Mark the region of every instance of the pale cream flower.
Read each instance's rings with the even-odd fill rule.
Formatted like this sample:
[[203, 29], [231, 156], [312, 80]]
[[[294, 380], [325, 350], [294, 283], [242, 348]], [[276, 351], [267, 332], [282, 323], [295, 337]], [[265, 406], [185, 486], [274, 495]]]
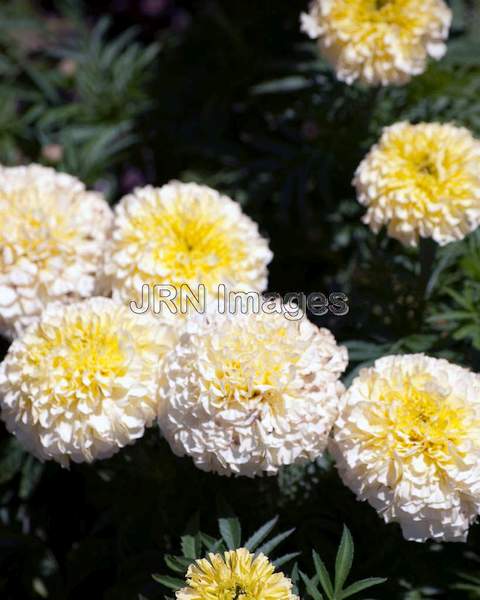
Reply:
[[28, 328], [24, 335], [13, 342], [4, 361], [0, 366], [0, 399], [1, 415], [7, 427], [29, 451], [42, 460], [53, 459], [65, 466], [71, 461], [80, 462], [109, 457], [122, 447], [143, 436], [145, 427], [151, 425], [155, 417], [159, 364], [173, 340], [171, 330], [158, 320], [146, 315], [135, 315], [127, 308], [108, 298], [92, 298], [83, 302], [67, 305], [51, 303], [43, 313], [41, 319]]
[[303, 31], [313, 39], [317, 39], [322, 53], [333, 66], [338, 79], [350, 84], [356, 81], [369, 85], [405, 84], [412, 77], [425, 71], [429, 57], [439, 60], [446, 52], [445, 40], [447, 39], [452, 17], [451, 11], [443, 0], [366, 0], [312, 0], [309, 14], [302, 14], [301, 21]]
[[414, 125], [402, 122], [386, 128], [378, 144], [374, 146], [358, 168], [354, 180], [359, 202], [368, 208], [363, 220], [376, 234], [385, 225], [389, 235], [410, 246], [417, 246], [419, 237], [431, 238], [441, 245], [460, 239], [480, 225], [480, 142], [472, 136], [469, 130], [449, 124], [425, 123]]
[[428, 540], [465, 541], [470, 524], [476, 519], [480, 506], [480, 376], [444, 360], [417, 354], [380, 358], [371, 368], [363, 369], [343, 397], [331, 447], [342, 481], [354, 491], [360, 500], [367, 500], [379, 513], [386, 522], [399, 522], [406, 539], [418, 541]]
[[176, 454], [191, 456], [199, 469], [218, 473], [253, 476], [262, 473], [275, 474], [280, 466], [313, 459], [321, 455], [337, 413], [338, 398], [344, 389], [338, 378], [347, 365], [347, 350], [337, 345], [332, 334], [327, 329], [318, 329], [305, 318], [298, 321], [289, 321], [284, 314], [259, 312], [255, 313], [198, 316], [190, 320], [176, 347], [166, 358], [160, 387], [159, 418], [160, 428]]
[[292, 581], [281, 572], [275, 572], [275, 567], [264, 554], [253, 555], [245, 547], [235, 550], [226, 552], [222, 555], [210, 553], [207, 558], [198, 560], [189, 566], [186, 577], [188, 585], [176, 592], [176, 600], [235, 600], [239, 599], [252, 600], [299, 600], [298, 596], [293, 594]]
[[36, 319], [44, 308], [52, 301], [70, 302], [89, 297], [97, 293], [96, 275], [102, 261], [113, 218], [110, 208], [100, 194], [86, 191], [84, 185], [76, 178], [39, 165], [31, 165], [11, 168], [0, 167], [0, 332], [9, 337], [19, 334]]
[[[263, 291], [267, 284], [267, 266], [273, 256], [266, 241], [259, 234], [257, 225], [243, 213], [238, 203], [210, 188], [192, 183], [186, 184], [174, 181], [160, 188], [147, 187], [138, 189], [132, 194], [124, 197], [116, 208], [113, 238], [105, 269], [106, 277], [113, 290], [113, 297], [123, 302], [135, 301], [141, 306], [142, 286], [147, 284], [151, 291], [156, 284], [169, 284], [178, 292], [182, 285], [187, 286], [197, 295], [199, 284], [205, 285], [207, 301], [215, 301], [219, 284], [223, 284], [229, 289], [241, 291]], [[178, 308], [178, 295], [175, 301]]]

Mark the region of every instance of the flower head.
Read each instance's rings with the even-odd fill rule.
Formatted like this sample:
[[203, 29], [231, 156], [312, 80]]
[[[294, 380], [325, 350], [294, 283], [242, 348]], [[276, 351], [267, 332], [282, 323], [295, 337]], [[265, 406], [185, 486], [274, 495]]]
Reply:
[[347, 365], [346, 349], [337, 345], [333, 336], [327, 329], [318, 329], [305, 318], [300, 321], [289, 321], [283, 313], [252, 313], [245, 314], [210, 315], [191, 319], [174, 350], [167, 357], [160, 386], [159, 423], [175, 454], [191, 456], [198, 468], [228, 475], [232, 474], [253, 476], [265, 472], [272, 474], [278, 471], [279, 467], [300, 460], [312, 460], [322, 454], [337, 413], [338, 396], [344, 389], [338, 378]]
[[196, 292], [198, 285], [203, 284], [211, 297], [215, 298], [219, 284], [223, 284], [230, 289], [245, 291], [263, 291], [267, 284], [267, 266], [272, 257], [266, 241], [259, 235], [257, 225], [242, 212], [238, 204], [208, 187], [190, 183], [172, 182], [160, 188], [144, 187], [123, 198], [116, 210], [113, 239], [105, 271], [113, 289], [113, 297], [125, 302], [140, 300], [143, 285], [170, 284], [178, 290], [182, 285], [186, 285]]
[[292, 582], [281, 572], [275, 572], [275, 567], [263, 554], [253, 555], [245, 548], [225, 552], [224, 555], [210, 553], [206, 559], [197, 560], [189, 566], [186, 577], [188, 585], [175, 593], [178, 600], [298, 600], [297, 596], [292, 593]]
[[416, 246], [420, 237], [428, 237], [443, 245], [462, 238], [480, 224], [480, 141], [476, 140], [468, 130], [448, 124], [426, 123], [415, 125], [401, 122], [385, 129], [379, 143], [374, 146], [358, 168], [354, 180], [359, 202], [368, 208], [364, 220], [376, 234], [386, 224], [389, 236], [399, 240], [406, 245]]
[[368, 85], [404, 84], [413, 76], [422, 73], [426, 68], [428, 57], [440, 59], [446, 51], [445, 41], [448, 35], [452, 17], [450, 9], [443, 0], [423, 0], [419, 2], [412, 0], [313, 0], [309, 14], [302, 14], [302, 29], [313, 39], [318, 39], [322, 53], [335, 68], [338, 79], [352, 85], [357, 80]]
[[93, 298], [82, 302], [69, 305], [51, 304], [42, 314], [41, 319], [28, 328], [24, 335], [13, 342], [4, 361], [0, 366], [0, 399], [1, 415], [9, 431], [15, 434], [28, 450], [42, 460], [53, 459], [66, 466], [70, 460], [80, 462], [109, 457], [120, 448], [142, 436], [145, 428], [155, 419], [158, 366], [171, 341], [170, 329], [152, 317], [136, 315], [127, 308], [108, 298]]
[[26, 166], [0, 169], [0, 332], [10, 337], [20, 334], [34, 321], [48, 304], [55, 301], [70, 302], [89, 297], [97, 292], [96, 275], [103, 257], [106, 240], [109, 235], [113, 217], [108, 205], [100, 194], [86, 191], [84, 185], [76, 178], [39, 165]]
[[444, 360], [419, 354], [381, 358], [370, 368], [362, 370], [342, 399], [340, 416], [336, 424], [332, 449], [342, 479], [357, 495], [360, 500], [367, 500], [382, 516], [386, 522], [399, 522], [406, 539], [423, 541], [429, 538], [450, 541], [463, 541], [480, 508], [480, 376]]

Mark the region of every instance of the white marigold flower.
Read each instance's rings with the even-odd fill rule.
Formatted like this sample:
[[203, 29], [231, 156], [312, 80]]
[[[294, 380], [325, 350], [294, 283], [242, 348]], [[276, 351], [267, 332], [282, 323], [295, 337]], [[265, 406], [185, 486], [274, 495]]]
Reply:
[[359, 81], [367, 85], [401, 85], [425, 71], [429, 57], [439, 60], [446, 53], [446, 43], [452, 19], [451, 11], [443, 0], [356, 0], [312, 0], [309, 14], [302, 14], [301, 19], [302, 30], [312, 39], [317, 39], [322, 53], [335, 69], [337, 78], [349, 84]]
[[[259, 234], [257, 225], [242, 212], [238, 203], [210, 188], [192, 183], [185, 184], [175, 181], [160, 188], [144, 187], [123, 198], [116, 208], [113, 238], [105, 269], [105, 273], [113, 290], [113, 297], [123, 302], [135, 302], [142, 304], [142, 286], [149, 285], [151, 291], [156, 284], [167, 284], [175, 287], [177, 291], [183, 286], [188, 286], [196, 294], [200, 284], [205, 286], [207, 301], [216, 299], [219, 283], [237, 291], [263, 291], [267, 284], [267, 265], [273, 259], [267, 243]], [[178, 296], [175, 300], [178, 306]]]
[[344, 389], [339, 379], [347, 364], [347, 350], [337, 345], [329, 330], [317, 328], [305, 318], [291, 322], [284, 314], [259, 312], [250, 314], [219, 314], [193, 318], [189, 321], [175, 348], [166, 358], [159, 393], [159, 425], [176, 455], [192, 457], [198, 468], [223, 474], [254, 476], [263, 472], [274, 475], [280, 466], [313, 459], [322, 454], [337, 413], [338, 398]]
[[368, 208], [363, 220], [376, 234], [385, 225], [390, 236], [409, 246], [417, 246], [419, 237], [431, 238], [441, 245], [460, 239], [480, 225], [480, 141], [474, 138], [469, 130], [449, 124], [425, 123], [414, 125], [402, 122], [385, 129], [379, 143], [374, 146], [358, 168], [354, 180], [359, 202]]
[[112, 224], [113, 216], [109, 206], [100, 194], [86, 191], [84, 185], [76, 178], [39, 165], [31, 165], [11, 168], [0, 167], [0, 332], [11, 338], [22, 333], [39, 315], [48, 304], [55, 301], [70, 302], [89, 297], [96, 293], [96, 275], [103, 257], [105, 244]]
[[428, 540], [465, 541], [470, 524], [475, 520], [480, 506], [480, 376], [445, 360], [418, 354], [380, 358], [371, 368], [363, 369], [342, 398], [339, 418], [336, 424], [331, 449], [343, 482], [355, 492], [359, 500], [367, 500], [387, 522], [399, 522], [406, 539], [418, 541]]
[[120, 448], [140, 438], [155, 418], [159, 363], [172, 341], [170, 329], [149, 315], [136, 315], [127, 308], [108, 298], [93, 298], [69, 305], [50, 304], [39, 319], [24, 334], [13, 342], [4, 361], [0, 366], [0, 399], [1, 415], [9, 431], [16, 435], [26, 448], [41, 460], [54, 459], [66, 467], [72, 461], [79, 462], [110, 457]]
[[176, 592], [176, 600], [234, 600], [238, 599], [259, 600], [299, 600], [298, 596], [294, 595], [292, 581], [281, 572], [276, 572], [275, 566], [261, 553], [257, 555], [252, 554], [245, 547], [235, 550], [226, 552], [222, 555], [209, 553], [207, 558], [197, 560], [189, 566], [186, 574], [187, 586]]

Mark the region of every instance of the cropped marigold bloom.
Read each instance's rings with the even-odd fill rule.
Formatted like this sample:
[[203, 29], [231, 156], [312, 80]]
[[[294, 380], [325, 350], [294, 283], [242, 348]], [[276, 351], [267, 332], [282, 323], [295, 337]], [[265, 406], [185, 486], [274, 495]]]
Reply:
[[113, 297], [123, 302], [140, 301], [144, 283], [154, 290], [154, 285], [167, 284], [173, 286], [178, 291], [184, 284], [197, 294], [199, 284], [205, 285], [208, 300], [216, 300], [219, 285], [223, 284], [229, 289], [240, 291], [263, 291], [267, 284], [267, 266], [273, 256], [266, 241], [259, 234], [257, 225], [243, 213], [238, 203], [208, 187], [190, 183], [173, 182], [160, 188], [144, 187], [123, 198], [116, 209], [113, 239], [106, 264], [105, 274], [113, 290]]
[[275, 474], [281, 466], [300, 461], [313, 460], [322, 454], [337, 413], [338, 399], [344, 388], [338, 379], [348, 363], [346, 349], [338, 346], [330, 330], [317, 328], [304, 317], [299, 321], [289, 321], [284, 314], [256, 313], [199, 316], [191, 319], [177, 344], [165, 360], [159, 392], [159, 426], [175, 453], [192, 457], [197, 467], [227, 475], [242, 475]]
[[97, 274], [104, 256], [106, 241], [110, 234], [113, 216], [107, 203], [99, 193], [86, 191], [84, 185], [76, 178], [39, 165], [30, 165], [10, 168], [0, 167], [0, 332], [11, 338], [23, 332], [51, 301], [72, 302], [87, 298], [101, 291], [98, 287]]
[[338, 79], [350, 84], [356, 81], [369, 85], [405, 84], [412, 77], [425, 71], [429, 56], [439, 60], [446, 52], [445, 41], [448, 35], [452, 17], [451, 11], [443, 0], [366, 0], [312, 0], [309, 14], [302, 14], [302, 30], [313, 39], [317, 39], [322, 53], [335, 69]]
[[418, 541], [428, 540], [465, 541], [470, 524], [476, 519], [480, 506], [480, 376], [445, 360], [417, 354], [381, 358], [370, 368], [363, 369], [343, 397], [331, 447], [341, 478], [357, 495], [358, 499], [368, 501], [379, 513], [386, 522], [399, 522], [406, 539]]
[[24, 335], [14, 341], [0, 367], [0, 400], [1, 416], [7, 427], [29, 451], [42, 460], [54, 459], [66, 467], [71, 461], [80, 462], [109, 457], [122, 447], [143, 436], [145, 427], [151, 425], [155, 417], [158, 377], [157, 372], [163, 356], [172, 342], [171, 329], [149, 315], [136, 315], [127, 308], [108, 298], [93, 298], [82, 302], [69, 305], [51, 304], [42, 314], [41, 319], [28, 328]]
[[385, 225], [389, 235], [410, 246], [417, 246], [420, 237], [431, 238], [441, 245], [460, 239], [480, 225], [480, 141], [474, 138], [469, 130], [449, 124], [425, 123], [414, 125], [402, 122], [385, 129], [378, 144], [373, 147], [357, 169], [354, 181], [359, 202], [368, 208], [364, 220], [376, 234]]
[[275, 572], [275, 567], [263, 554], [253, 555], [245, 547], [236, 550], [226, 552], [222, 555], [210, 553], [206, 559], [197, 560], [189, 566], [186, 577], [187, 586], [176, 592], [176, 600], [300, 600], [292, 591], [292, 582], [281, 572]]

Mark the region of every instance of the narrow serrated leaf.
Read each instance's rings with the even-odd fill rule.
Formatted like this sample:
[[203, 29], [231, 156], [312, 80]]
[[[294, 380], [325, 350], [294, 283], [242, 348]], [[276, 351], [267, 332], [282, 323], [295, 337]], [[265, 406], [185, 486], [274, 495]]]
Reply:
[[195, 536], [191, 535], [185, 535], [181, 537], [181, 546], [184, 557], [192, 559], [196, 559], [196, 541]]
[[360, 580], [352, 584], [342, 591], [340, 598], [343, 599], [351, 596], [354, 594], [364, 590], [370, 587], [384, 583], [387, 580], [384, 578], [368, 578], [366, 579]]
[[214, 547], [218, 546], [219, 542], [221, 543], [221, 540], [219, 540], [208, 535], [203, 533], [200, 533], [200, 540], [207, 550], [211, 552]]
[[226, 518], [221, 518], [218, 520], [219, 524], [219, 529], [223, 539], [225, 542], [229, 550], [233, 550], [239, 548], [241, 544], [241, 526], [238, 518], [234, 517], [230, 517]]
[[352, 537], [348, 528], [344, 526], [341, 540], [336, 557], [335, 568], [335, 585], [334, 589], [335, 595], [339, 595], [339, 593], [342, 589], [351, 569], [353, 561], [354, 549]]
[[315, 600], [324, 600], [322, 595], [316, 587], [312, 580], [311, 580], [301, 571], [299, 571], [299, 574], [305, 585], [307, 591], [310, 596]]
[[268, 556], [279, 544], [293, 533], [294, 529], [293, 528], [285, 532], [281, 533], [265, 543], [256, 550], [256, 554], [262, 553]]
[[298, 563], [296, 562], [292, 568], [290, 577], [292, 582], [293, 588], [293, 593], [298, 596], [298, 584], [300, 579], [299, 572]]
[[334, 596], [334, 592], [332, 582], [327, 569], [324, 563], [321, 559], [319, 555], [314, 550], [312, 553], [316, 572], [320, 583], [326, 595], [329, 600], [333, 600]]
[[193, 561], [190, 559], [183, 556], [179, 556], [165, 555], [164, 559], [167, 566], [174, 571], [179, 573], [184, 574], [188, 567]]
[[225, 545], [223, 539], [216, 539], [212, 537], [202, 533], [200, 535], [200, 539], [203, 544], [208, 552], [217, 553], [222, 553], [226, 550]]
[[275, 517], [263, 525], [246, 541], [245, 546], [248, 549], [253, 552], [258, 546], [258, 545], [262, 543], [264, 539], [268, 536], [275, 526], [278, 520], [278, 516]]
[[152, 578], [159, 583], [170, 589], [177, 590], [182, 588], [185, 584], [184, 580], [176, 578], [171, 576], [166, 575], [152, 574]]
[[300, 552], [294, 552], [282, 556], [272, 561], [273, 564], [277, 567], [279, 567], [287, 563], [295, 558], [300, 555]]
[[465, 591], [470, 592], [477, 594], [480, 592], [480, 590], [479, 586], [472, 584], [462, 584], [461, 583], [452, 585], [453, 589]]
[[458, 572], [460, 573], [457, 573], [461, 578], [472, 583], [478, 584], [480, 589], [480, 577], [472, 575], [467, 573], [462, 572]]

